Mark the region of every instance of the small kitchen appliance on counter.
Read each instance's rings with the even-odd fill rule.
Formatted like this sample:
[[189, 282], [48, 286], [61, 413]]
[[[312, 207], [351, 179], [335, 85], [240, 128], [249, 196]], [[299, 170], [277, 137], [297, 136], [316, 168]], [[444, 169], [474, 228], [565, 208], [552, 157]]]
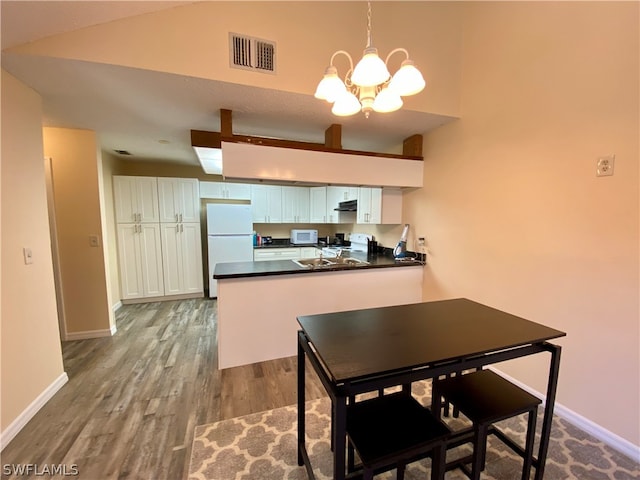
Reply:
[[294, 245], [314, 245], [318, 243], [318, 230], [312, 229], [292, 229], [290, 232], [290, 243]]
[[406, 257], [406, 252], [407, 252], [406, 248], [409, 226], [409, 224], [405, 224], [401, 236], [400, 240], [394, 250], [393, 254], [395, 258], [402, 258]]

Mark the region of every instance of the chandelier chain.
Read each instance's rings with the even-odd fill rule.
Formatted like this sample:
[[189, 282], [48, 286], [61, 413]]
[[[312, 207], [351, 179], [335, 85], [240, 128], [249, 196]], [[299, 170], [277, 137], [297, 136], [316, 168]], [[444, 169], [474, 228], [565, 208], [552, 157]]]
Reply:
[[371, 47], [372, 44], [371, 39], [371, 25], [372, 21], [371, 4], [369, 0], [367, 3], [368, 10], [367, 11], [367, 47]]

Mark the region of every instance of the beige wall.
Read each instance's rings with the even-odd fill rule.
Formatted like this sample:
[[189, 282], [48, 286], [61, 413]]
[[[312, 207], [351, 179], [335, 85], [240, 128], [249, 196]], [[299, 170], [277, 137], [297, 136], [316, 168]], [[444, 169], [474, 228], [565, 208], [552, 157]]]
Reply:
[[[356, 58], [366, 46], [366, 4], [362, 2], [202, 2], [112, 22], [44, 39], [8, 51], [91, 61], [173, 73], [305, 94], [318, 83], [334, 51], [347, 50]], [[406, 99], [406, 109], [456, 116], [459, 110], [459, 34], [461, 5], [455, 2], [373, 2], [373, 40], [383, 58], [395, 47], [404, 47], [424, 73], [429, 86], [422, 94]], [[276, 41], [278, 75], [257, 75], [253, 72], [229, 68], [228, 33], [233, 32]], [[348, 62], [345, 57], [335, 60], [341, 72], [346, 73]], [[402, 54], [395, 54], [390, 63], [397, 68], [403, 59]]]
[[[454, 297], [468, 297], [568, 332], [559, 343], [564, 346], [557, 402], [636, 445], [640, 445], [639, 296], [639, 84], [639, 6], [638, 2], [534, 3], [507, 2], [470, 4], [465, 14], [463, 50], [462, 119], [425, 136], [425, 188], [404, 195], [408, 221], [426, 234], [431, 253], [424, 284], [424, 300]], [[544, 391], [547, 358], [500, 366], [504, 371], [540, 391]], [[615, 176], [596, 178], [597, 157], [616, 153]]]
[[[1, 179], [1, 339], [1, 414], [0, 428], [4, 435], [8, 427], [46, 390], [64, 375], [58, 326], [47, 210], [41, 121], [42, 109], [40, 96], [3, 70], [1, 81], [2, 88]], [[32, 248], [33, 263], [26, 266], [23, 260], [23, 247]]]
[[[91, 332], [107, 335], [113, 322], [108, 296], [103, 234], [100, 204], [101, 200], [98, 170], [100, 161], [95, 131], [58, 128], [44, 128], [44, 154], [52, 159], [55, 206], [61, 276], [62, 280], [66, 329], [68, 335], [82, 335]], [[90, 235], [99, 235], [100, 247], [90, 247]]]

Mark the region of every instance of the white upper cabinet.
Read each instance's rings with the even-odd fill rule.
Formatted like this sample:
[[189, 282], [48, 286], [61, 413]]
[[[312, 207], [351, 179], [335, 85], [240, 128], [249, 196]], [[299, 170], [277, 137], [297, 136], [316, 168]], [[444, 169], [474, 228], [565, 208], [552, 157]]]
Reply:
[[357, 223], [378, 224], [382, 223], [382, 189], [378, 187], [361, 187], [358, 192], [357, 215]]
[[309, 187], [310, 201], [310, 223], [327, 223], [327, 187]]
[[200, 198], [219, 199], [242, 200], [251, 200], [251, 184], [220, 182], [214, 182], [200, 181]]
[[154, 223], [159, 221], [159, 212], [157, 182], [155, 177], [119, 176], [113, 176], [113, 182], [116, 223]]
[[282, 219], [283, 223], [310, 223], [310, 193], [308, 187], [284, 186], [282, 188]]
[[334, 210], [339, 207], [340, 202], [351, 200], [358, 200], [358, 187], [346, 187], [328, 186], [327, 188], [326, 201], [326, 214], [327, 218], [326, 223], [349, 223], [353, 221], [353, 217], [345, 215], [341, 216], [341, 212]]
[[181, 178], [158, 178], [158, 194], [160, 206], [160, 222], [200, 222], [200, 212], [199, 187], [197, 179]]
[[270, 185], [251, 185], [251, 203], [254, 223], [282, 223], [282, 187]]

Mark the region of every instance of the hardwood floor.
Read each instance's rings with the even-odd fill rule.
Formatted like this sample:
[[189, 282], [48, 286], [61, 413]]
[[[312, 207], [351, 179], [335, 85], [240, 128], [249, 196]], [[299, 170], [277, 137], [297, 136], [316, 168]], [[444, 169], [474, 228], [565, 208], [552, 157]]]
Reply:
[[[124, 305], [116, 314], [118, 332], [113, 337], [69, 342], [63, 342], [64, 366], [70, 380], [38, 413], [2, 452], [2, 464], [25, 464], [77, 466], [80, 479], [94, 480], [126, 478], [168, 480], [187, 478], [194, 426], [292, 404], [296, 401], [296, 358], [292, 357], [219, 371], [217, 362], [216, 323], [216, 301], [207, 299]], [[324, 392], [318, 378], [311, 378], [306, 385], [307, 399], [319, 398]], [[2, 478], [30, 478], [6, 476], [3, 471]]]

